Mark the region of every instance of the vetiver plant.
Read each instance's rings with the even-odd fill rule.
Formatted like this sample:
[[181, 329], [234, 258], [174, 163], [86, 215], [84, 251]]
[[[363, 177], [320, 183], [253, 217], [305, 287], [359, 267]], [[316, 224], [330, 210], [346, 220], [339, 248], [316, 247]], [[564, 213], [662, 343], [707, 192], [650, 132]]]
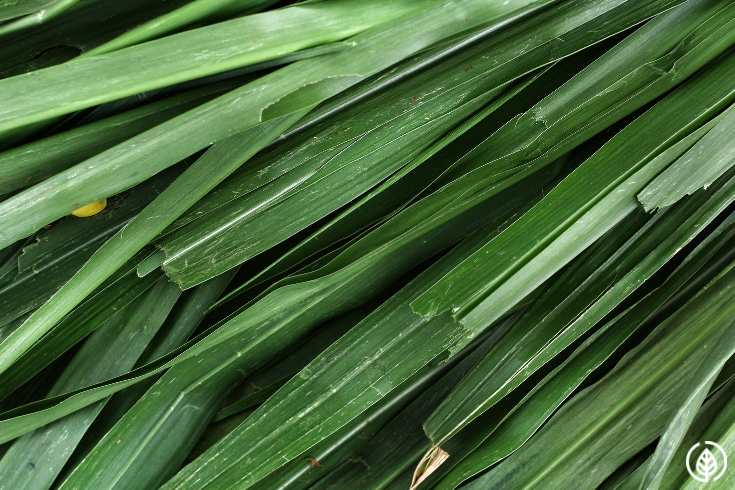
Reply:
[[129, 0], [0, 0], [0, 490], [201, 489], [623, 489], [734, 488], [735, 471], [726, 467], [735, 443], [735, 0]]

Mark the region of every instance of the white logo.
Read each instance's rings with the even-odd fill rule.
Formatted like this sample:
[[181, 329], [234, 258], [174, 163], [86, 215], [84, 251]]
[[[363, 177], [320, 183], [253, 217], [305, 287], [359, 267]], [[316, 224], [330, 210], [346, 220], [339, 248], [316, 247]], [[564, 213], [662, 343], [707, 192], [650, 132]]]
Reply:
[[[707, 483], [720, 479], [723, 475], [727, 467], [727, 455], [720, 445], [711, 441], [705, 441], [704, 445], [697, 443], [692, 446], [687, 453], [686, 462], [686, 468], [691, 477], [700, 482]], [[697, 449], [703, 447], [692, 467], [692, 460], [696, 453]]]

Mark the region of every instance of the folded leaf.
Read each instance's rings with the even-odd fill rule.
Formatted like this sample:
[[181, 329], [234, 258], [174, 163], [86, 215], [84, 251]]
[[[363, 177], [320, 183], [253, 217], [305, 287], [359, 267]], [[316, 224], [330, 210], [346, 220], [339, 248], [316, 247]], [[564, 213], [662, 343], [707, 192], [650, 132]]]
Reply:
[[96, 55], [121, 49], [128, 46], [154, 39], [196, 22], [200, 22], [213, 16], [228, 13], [232, 14], [236, 13], [241, 15], [263, 9], [277, 1], [275, 0], [196, 0], [185, 4], [178, 8], [145, 22], [105, 43], [87, 51], [85, 55]]
[[215, 421], [221, 420], [241, 412], [253, 409], [263, 402], [319, 354], [351, 328], [364, 316], [365, 312], [360, 309], [337, 318], [322, 325], [291, 354], [279, 361], [275, 365], [271, 364], [265, 366], [248, 377], [244, 385], [234, 390], [227, 398], [237, 398], [221, 408], [216, 417]]
[[627, 216], [623, 223], [601, 238], [601, 244], [589, 254], [580, 255], [570, 272], [547, 284], [547, 292], [522, 315], [510, 334], [499, 343], [497, 349], [480, 362], [475, 370], [466, 377], [425, 424], [426, 433], [438, 444], [442, 444], [486, 410], [495, 404], [584, 335], [662, 268], [683, 248], [691, 242], [735, 200], [735, 176], [718, 184], [711, 194], [699, 194], [665, 213], [646, 220], [642, 212]]
[[393, 482], [402, 473], [413, 466], [430, 444], [421, 427], [421, 421], [428, 414], [462, 377], [497, 341], [507, 330], [512, 321], [505, 321], [502, 325], [467, 349], [468, 353], [465, 358], [455, 357], [455, 365], [445, 366], [446, 373], [427, 387], [408, 405], [353, 454], [345, 464], [334, 470], [327, 476], [318, 481], [314, 488], [340, 488], [350, 486], [365, 488], [383, 488]]
[[[162, 278], [141, 300], [123, 310], [125, 314], [93, 334], [75, 356], [52, 389], [52, 394], [59, 394], [86, 386], [126, 372], [132, 368], [154, 338], [180, 294], [179, 290]], [[100, 402], [94, 405], [16, 440], [0, 461], [0, 479], [4, 485], [10, 485], [14, 488], [49, 489], [86, 432], [106, 404]]]
[[626, 37], [558, 89], [527, 111], [514, 117], [508, 123], [462, 159], [452, 171], [456, 175], [484, 165], [492, 165], [496, 172], [525, 165], [539, 167], [552, 161], [612, 124], [639, 109], [679, 84], [735, 44], [735, 6], [714, 0], [686, 2], [656, 17]]
[[[414, 162], [438, 139], [497, 97], [502, 90], [496, 90], [494, 80], [487, 76], [487, 63], [483, 58], [484, 49], [480, 46], [437, 66], [371, 99], [368, 104], [359, 104], [337, 118], [345, 130], [335, 132], [331, 123], [324, 130], [303, 134], [301, 146], [263, 156], [269, 168], [296, 166], [290, 172], [234, 201], [228, 202], [215, 211], [197, 216], [195, 221], [167, 236], [159, 245], [166, 253], [162, 268], [171, 278], [185, 288], [248, 260], [330, 214]], [[226, 196], [231, 200], [232, 190], [238, 183], [245, 188], [252, 184], [251, 174], [247, 173], [228, 183]]]
[[[365, 447], [373, 436], [385, 429], [386, 424], [391, 425], [395, 422], [394, 417], [400, 417], [404, 410], [415, 405], [417, 396], [427, 401], [427, 397], [421, 395], [422, 391], [430, 389], [433, 383], [446, 384], [445, 378], [450, 377], [457, 367], [448, 372], [448, 366], [440, 364], [428, 366], [357, 418], [330, 437], [310, 449], [306, 459], [295, 459], [258, 483], [258, 488], [273, 490], [281, 488], [313, 488], [312, 484], [316, 482], [317, 487], [325, 483], [325, 476], [328, 480], [340, 464], [347, 463], [356, 456], [356, 452]], [[462, 359], [471, 364], [472, 359]], [[352, 481], [351, 485], [357, 485], [358, 481]], [[478, 346], [475, 350], [482, 350], [482, 346]], [[472, 358], [472, 352], [467, 357]]]
[[665, 170], [654, 179], [639, 193], [638, 198], [643, 206], [648, 211], [670, 206], [683, 197], [691, 194], [701, 188], [707, 189], [711, 184], [731, 168], [735, 163], [735, 143], [731, 136], [735, 130], [735, 106], [730, 106], [717, 120], [687, 151]]
[[[637, 208], [636, 195], [644, 185], [671, 162], [667, 159], [656, 159], [657, 155], [711, 119], [735, 98], [735, 91], [724, 81], [735, 75], [735, 62], [730, 59], [703, 71], [650, 109], [619, 133], [561, 183], [534, 209], [523, 215], [520, 219], [413, 302], [413, 309], [423, 315], [434, 315], [449, 311], [470, 329], [482, 328], [492, 322], [586, 248], [594, 241]], [[492, 164], [474, 170], [446, 186], [446, 191], [467, 181], [475, 181], [493, 175]], [[535, 170], [531, 168], [519, 168], [520, 175]]]
[[[0, 248], [14, 242], [82, 205], [114, 194], [135, 184], [219, 140], [269, 120], [308, 109], [387, 67], [422, 50], [439, 41], [482, 24], [504, 23], [504, 18], [532, 0], [516, 0], [510, 3], [497, 4], [478, 0], [431, 0], [440, 6], [452, 7], [431, 9], [405, 19], [399, 19], [351, 38], [352, 47], [326, 56], [296, 62], [161, 124], [16, 195], [0, 204]], [[582, 2], [563, 2], [551, 16], [549, 8], [529, 19], [525, 29], [505, 31], [496, 54], [499, 73], [498, 86], [627, 28], [682, 0], [608, 0], [601, 5], [598, 0]], [[558, 51], [559, 35], [569, 34]]]
[[94, 289], [105, 281], [194, 203], [228, 176], [249, 158], [304, 114], [297, 112], [284, 120], [276, 120], [253, 129], [245, 134], [231, 138], [214, 145], [200, 158], [189, 167], [123, 228], [103, 244], [77, 272], [50, 300], [40, 307], [17, 329], [0, 344], [0, 375], [27, 351], [38, 339], [48, 334], [62, 317], [84, 300]]
[[[358, 416], [428, 364], [439, 361], [449, 352], [460, 352], [473, 338], [447, 316], [426, 320], [412, 313], [406, 301], [420, 293], [427, 283], [443, 275], [452, 263], [472, 249], [473, 241], [441, 260], [410, 283], [319, 356], [248, 418], [248, 423], [238, 428], [188, 466], [165, 486], [175, 488], [237, 485], [246, 488], [253, 485], [284, 462], [292, 460], [339, 429], [350, 420]], [[290, 331], [273, 331], [293, 339], [298, 334], [296, 327], [304, 328], [306, 313], [324, 315], [324, 308], [327, 304], [333, 309], [376, 289], [376, 280], [386, 281], [367, 268], [362, 271], [356, 267], [369, 264], [365, 259], [388, 247], [384, 245], [367, 256], [359, 253], [361, 239], [330, 263], [326, 268], [339, 264], [340, 258], [351, 252], [362, 258], [320, 281], [326, 285], [330, 281], [344, 298], [326, 296], [325, 291], [318, 310], [300, 312], [299, 324], [290, 325]], [[412, 246], [400, 249], [400, 254], [380, 260], [382, 275], [398, 273], [408, 262], [409, 249], [416, 260], [419, 250], [430, 243], [437, 244], [435, 240], [408, 241]], [[527, 201], [510, 191], [504, 201], [493, 202], [496, 212], [501, 212], [500, 205], [509, 207], [494, 219], [483, 231], [491, 233], [519, 203], [512, 203], [511, 198]], [[257, 321], [256, 308], [268, 300], [276, 300], [278, 292], [286, 292], [284, 286], [239, 315], [251, 321]], [[349, 274], [352, 292], [335, 280]], [[488, 215], [480, 210], [470, 222], [477, 225], [478, 217]], [[371, 235], [382, 232], [381, 227], [365, 237], [366, 243], [370, 243]], [[230, 454], [225, 459], [211, 458], [211, 454]], [[240, 471], [241, 464], [248, 467], [247, 474]], [[304, 288], [309, 282], [291, 285]], [[287, 434], [300, 434], [293, 441]], [[294, 411], [303, 414], [293, 420]], [[391, 366], [390, 373], [382, 366]], [[298, 423], [285, 423], [288, 419]]]
[[[437, 473], [442, 477], [439, 486], [455, 488], [463, 482], [489, 468], [514, 452], [528, 440], [601, 362], [635, 331], [639, 330], [665, 311], [672, 299], [683, 294], [689, 299], [700, 289], [702, 280], [706, 284], [716, 276], [709, 266], [720, 256], [735, 233], [735, 227], [731, 224], [721, 226], [691, 253], [666, 281], [631, 307], [603, 326], [558, 368], [551, 372], [519, 403], [506, 414], [502, 403], [491, 409], [457, 436], [457, 440], [448, 442], [450, 457]], [[584, 255], [577, 260], [585, 260]]]
[[573, 485], [595, 488], [620, 465], [658, 437], [687, 394], [700, 362], [715, 366], [735, 350], [735, 334], [732, 318], [735, 271], [731, 265], [683, 307], [665, 320], [640, 345], [625, 356], [622, 361], [599, 382], [579, 394], [555, 415], [533, 440], [487, 473], [467, 485], [468, 489], [490, 488], [500, 485], [508, 487], [537, 485], [541, 483], [561, 488]]
[[[14, 364], [13, 369], [6, 374], [0, 387], [0, 399], [5, 399], [24, 383], [28, 381], [91, 333], [103, 327], [123, 315], [123, 309], [151, 288], [162, 275], [154, 274], [142, 279], [137, 278], [131, 265], [124, 268], [89, 296], [90, 297], [62, 318], [58, 324], [58, 328], [42, 338]], [[12, 330], [18, 330], [23, 323], [22, 322]]]
[[[195, 288], [181, 297], [162, 328], [162, 332], [140, 359], [137, 365], [145, 365], [168, 355], [185, 344], [195, 330], [204, 320], [208, 309], [220, 296], [232, 279], [233, 273], [221, 275]], [[106, 406], [104, 411], [91, 429], [94, 434], [88, 435], [85, 441], [84, 456], [91, 447], [98, 442], [131, 407], [139, 400], [155, 381], [155, 376], [141, 382], [114, 396]], [[82, 459], [80, 454], [77, 459]]]
[[118, 114], [13, 148], [0, 153], [0, 194], [9, 193], [40, 181], [127, 139], [209, 99], [227, 88], [230, 84], [223, 84], [216, 87], [208, 87], [197, 89]]
[[431, 6], [434, 0], [421, 0], [417, 2], [387, 2], [383, 0], [354, 1], [347, 0], [340, 2], [315, 2], [248, 16], [180, 33], [121, 51], [76, 59], [55, 67], [0, 80], [0, 132], [38, 122], [98, 104], [164, 86], [275, 58], [314, 45], [340, 40], [391, 19]]
[[[338, 213], [287, 252], [282, 254], [264, 269], [230, 292], [223, 300], [230, 300], [267, 278], [284, 273], [305, 263], [342, 241], [353, 241], [369, 229], [376, 227], [416, 199], [416, 189], [427, 186], [431, 182], [441, 173], [445, 165], [443, 150], [450, 145], [464, 146], [463, 135], [469, 132], [485, 119], [498, 112], [511, 99], [526, 89], [531, 82], [538, 79], [539, 74], [535, 74], [510, 87], [489, 104], [419, 154], [409, 163], [373, 189]], [[222, 185], [219, 190], [231, 189], [231, 187]]]
[[43, 230], [36, 235], [29, 244], [23, 247], [15, 261], [13, 273], [0, 288], [0, 324], [19, 317], [41, 305], [76, 273], [102, 243], [121, 228], [139, 211], [161, 192], [177, 176], [176, 168], [157, 176], [129, 191], [110, 200], [105, 211], [93, 217], [83, 219], [68, 217], [61, 220], [48, 230]]

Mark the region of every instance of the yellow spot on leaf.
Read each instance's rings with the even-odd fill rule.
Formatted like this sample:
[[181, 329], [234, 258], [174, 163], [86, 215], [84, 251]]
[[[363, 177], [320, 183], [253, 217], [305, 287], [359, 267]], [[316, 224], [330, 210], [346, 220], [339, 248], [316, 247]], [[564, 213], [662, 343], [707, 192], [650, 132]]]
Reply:
[[99, 213], [104, 210], [107, 204], [106, 198], [101, 200], [96, 201], [76, 209], [71, 213], [77, 217], [90, 217], [95, 215]]

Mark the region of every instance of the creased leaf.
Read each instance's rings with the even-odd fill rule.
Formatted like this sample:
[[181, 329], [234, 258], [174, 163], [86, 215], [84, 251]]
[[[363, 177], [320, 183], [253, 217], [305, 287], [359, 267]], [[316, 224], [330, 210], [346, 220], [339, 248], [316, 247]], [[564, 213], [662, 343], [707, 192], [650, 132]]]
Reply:
[[[53, 387], [52, 394], [60, 394], [124, 373], [132, 368], [154, 338], [180, 294], [179, 290], [162, 278], [145, 296], [142, 300], [124, 309], [125, 315], [96, 332], [88, 339]], [[0, 480], [2, 484], [17, 488], [49, 489], [85, 433], [102, 410], [106, 403], [100, 402], [46, 427], [18, 439], [0, 461]]]
[[469, 489], [490, 488], [500, 484], [507, 486], [532, 486], [541, 483], [562, 488], [574, 484], [593, 489], [620, 465], [658, 437], [685, 397], [698, 365], [710, 359], [717, 365], [719, 356], [735, 347], [735, 335], [732, 319], [734, 269], [730, 266], [680, 309], [666, 319], [636, 348], [630, 352], [602, 380], [579, 394], [550, 420], [535, 438], [486, 474], [467, 485]]
[[[645, 183], [659, 173], [671, 161], [655, 159], [661, 152], [711, 119], [735, 98], [735, 90], [722, 82], [735, 74], [735, 62], [724, 62], [702, 72], [646, 112], [612, 139], [559, 185], [533, 210], [523, 216], [510, 227], [445, 277], [413, 303], [413, 309], [424, 316], [450, 311], [471, 329], [487, 325], [585, 249], [596, 239], [639, 206], [635, 197]], [[464, 180], [492, 174], [492, 164], [469, 173], [446, 187], [457, 186]], [[488, 260], [492, 261], [487, 266], [479, 265]]]
[[381, 0], [346, 0], [339, 2], [314, 2], [241, 18], [180, 33], [114, 53], [84, 57], [53, 67], [27, 74], [0, 80], [0, 131], [21, 127], [105, 102], [164, 86], [271, 59], [314, 45], [343, 39], [373, 26], [432, 4], [435, 0], [421, 0], [417, 2], [388, 2]]
[[40, 338], [53, 329], [57, 322], [162, 231], [200, 198], [223, 180], [245, 161], [304, 114], [297, 113], [284, 120], [276, 120], [268, 124], [258, 127], [243, 135], [238, 135], [214, 145], [204, 155], [188, 168], [123, 228], [98, 249], [74, 276], [47, 302], [39, 308], [17, 329], [0, 344], [0, 375], [4, 372]]
[[735, 106], [731, 106], [718, 117], [716, 121], [702, 128], [703, 132], [685, 153], [654, 179], [639, 193], [638, 199], [647, 211], [663, 208], [670, 206], [685, 196], [689, 195], [702, 188], [706, 189], [735, 164], [735, 141], [732, 137], [735, 132]]
[[[114, 194], [197, 152], [214, 142], [274, 118], [309, 109], [339, 92], [438, 41], [485, 23], [500, 22], [520, 5], [528, 5], [532, 0], [520, 0], [502, 5], [479, 0], [431, 0], [439, 6], [452, 7], [431, 9], [407, 19], [399, 19], [351, 38], [354, 47], [326, 56], [296, 62], [161, 124], [0, 203], [0, 249], [82, 205]], [[529, 36], [525, 30], [505, 32], [498, 54], [499, 86], [542, 65], [571, 54], [595, 41], [599, 41], [675, 4], [681, 0], [608, 0], [602, 5], [596, 0], [592, 10], [587, 4], [590, 0], [583, 3], [565, 2], [550, 17], [557, 20], [555, 24], [541, 23], [550, 19], [540, 15], [529, 20], [538, 29], [540, 36]], [[309, 97], [295, 96], [291, 103], [284, 105], [284, 99], [302, 87], [309, 87]], [[563, 33], [569, 34], [561, 50], [551, 49], [559, 44], [558, 36]], [[318, 84], [329, 80], [328, 87]], [[271, 104], [281, 101], [277, 109]]]

